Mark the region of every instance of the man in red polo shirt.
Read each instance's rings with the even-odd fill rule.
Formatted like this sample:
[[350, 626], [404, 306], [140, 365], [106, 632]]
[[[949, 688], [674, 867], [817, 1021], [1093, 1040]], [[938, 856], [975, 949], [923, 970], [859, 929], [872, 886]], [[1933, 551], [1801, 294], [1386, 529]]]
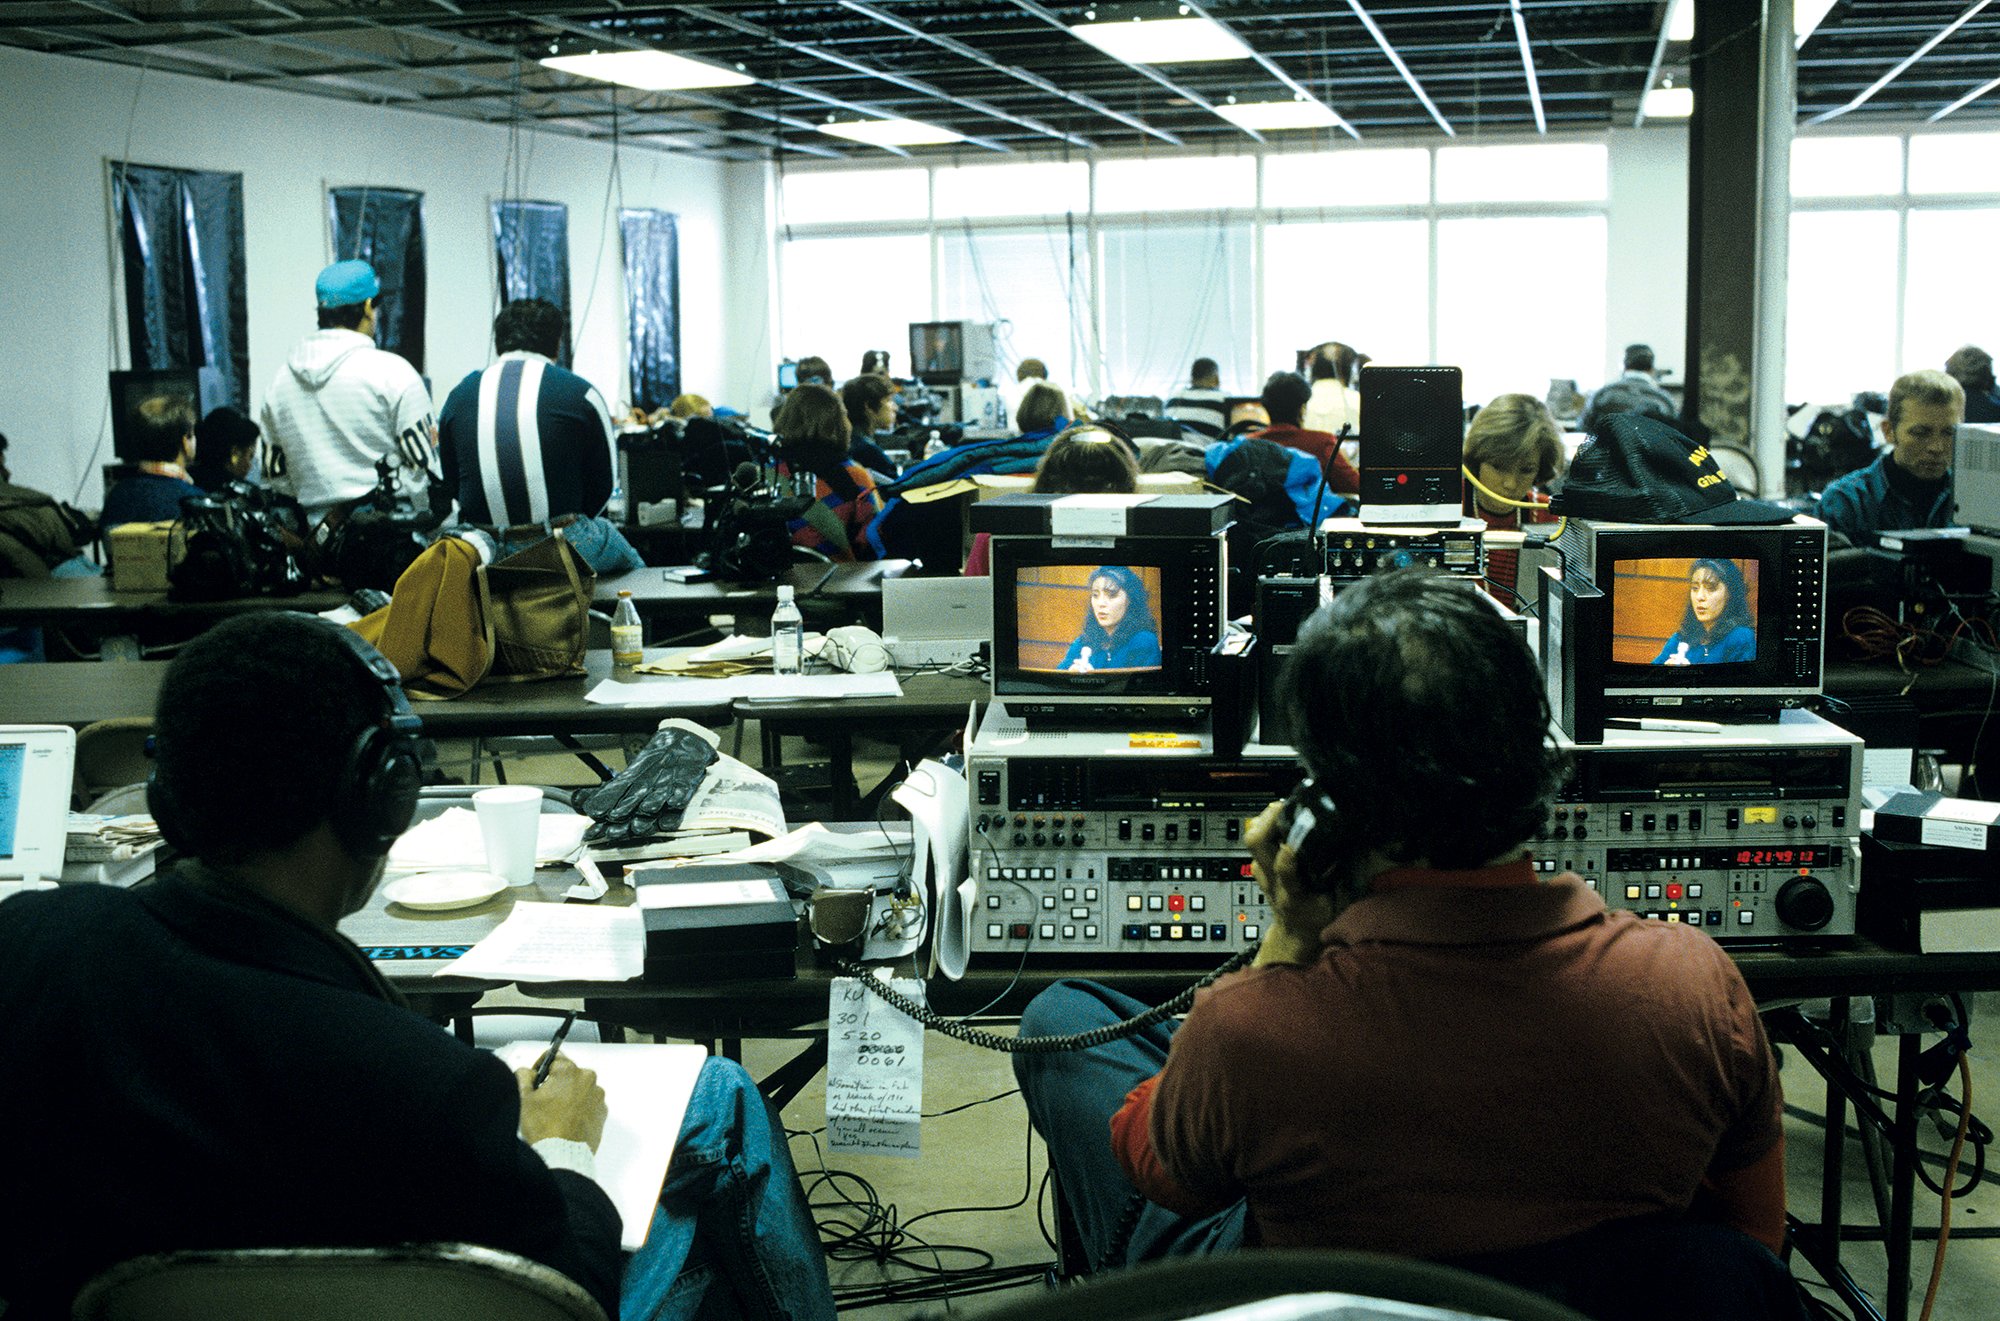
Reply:
[[[1445, 577], [1409, 570], [1370, 579], [1344, 592], [1302, 629], [1286, 680], [1306, 784], [1253, 822], [1247, 838], [1276, 917], [1252, 965], [1204, 989], [1183, 1022], [1087, 1052], [1014, 1056], [1018, 1078], [1094, 1267], [1245, 1246], [1347, 1248], [1458, 1262], [1559, 1294], [1569, 1243], [1597, 1263], [1604, 1236], [1633, 1227], [1642, 1246], [1667, 1232], [1718, 1236], [1740, 1273], [1687, 1262], [1704, 1307], [1683, 1315], [1797, 1316], [1795, 1292], [1775, 1258], [1785, 1230], [1781, 1098], [1773, 1057], [1748, 990], [1726, 954], [1701, 930], [1610, 911], [1576, 876], [1543, 877], [1527, 854], [1564, 774], [1536, 661], [1481, 595]], [[1066, 981], [1039, 995], [1023, 1015], [1023, 1036], [1079, 1032], [1132, 1016], [1144, 1006], [1099, 985]]]

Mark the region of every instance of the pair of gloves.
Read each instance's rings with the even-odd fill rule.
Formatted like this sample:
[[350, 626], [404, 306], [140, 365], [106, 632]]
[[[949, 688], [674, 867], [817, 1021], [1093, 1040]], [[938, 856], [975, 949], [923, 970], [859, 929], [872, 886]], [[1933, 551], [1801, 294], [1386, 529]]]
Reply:
[[631, 845], [677, 829], [685, 809], [717, 756], [716, 747], [698, 734], [685, 728], [660, 729], [616, 777], [602, 784], [575, 790], [571, 800], [573, 809], [593, 819], [584, 836], [585, 843], [609, 848]]

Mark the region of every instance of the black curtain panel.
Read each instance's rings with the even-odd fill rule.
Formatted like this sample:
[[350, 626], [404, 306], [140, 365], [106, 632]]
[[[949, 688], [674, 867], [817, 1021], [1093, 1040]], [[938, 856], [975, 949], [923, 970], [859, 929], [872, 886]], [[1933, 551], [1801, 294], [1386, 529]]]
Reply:
[[112, 162], [113, 195], [120, 219], [131, 365], [137, 370], [203, 369], [203, 407], [227, 403], [247, 409], [248, 352], [242, 175]]
[[404, 357], [421, 374], [424, 369], [427, 281], [421, 192], [365, 187], [343, 187], [328, 190], [335, 260], [363, 259], [374, 267], [382, 285], [377, 311], [375, 336], [379, 347]]
[[497, 284], [502, 304], [525, 298], [539, 298], [561, 309], [565, 322], [559, 363], [567, 369], [572, 359], [570, 320], [567, 208], [564, 204], [508, 200], [493, 203], [492, 210], [497, 262]]
[[649, 411], [666, 406], [681, 393], [677, 214], [652, 209], [623, 209], [620, 218], [629, 311], [631, 401]]

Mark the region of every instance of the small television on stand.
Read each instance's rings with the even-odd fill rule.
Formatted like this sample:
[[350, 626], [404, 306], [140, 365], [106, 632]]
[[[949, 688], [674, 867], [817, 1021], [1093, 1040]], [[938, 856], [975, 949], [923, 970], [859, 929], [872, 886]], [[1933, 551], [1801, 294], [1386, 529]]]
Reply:
[[111, 403], [111, 426], [114, 454], [121, 460], [130, 461], [135, 457], [131, 452], [139, 407], [153, 398], [172, 397], [185, 401], [197, 420], [213, 409], [231, 403], [226, 382], [221, 372], [211, 367], [113, 371], [108, 374]]
[[1646, 718], [1734, 723], [1775, 721], [1783, 709], [1802, 707], [1822, 692], [1827, 526], [1801, 514], [1788, 523], [1765, 526], [1614, 524], [1571, 518], [1557, 544], [1563, 566], [1544, 570], [1541, 595], [1542, 649], [1552, 707], [1565, 733], [1579, 744], [1601, 741], [1605, 722]]
[[971, 527], [991, 534], [994, 639], [992, 673], [994, 701], [1010, 716], [1039, 727], [1144, 729], [1205, 724], [1211, 714], [1216, 650], [1223, 637], [1229, 496], [1058, 496], [1025, 494], [996, 497], [972, 506]]
[[968, 382], [993, 382], [998, 370], [997, 329], [995, 324], [964, 321], [908, 323], [913, 376], [931, 386], [956, 386]]

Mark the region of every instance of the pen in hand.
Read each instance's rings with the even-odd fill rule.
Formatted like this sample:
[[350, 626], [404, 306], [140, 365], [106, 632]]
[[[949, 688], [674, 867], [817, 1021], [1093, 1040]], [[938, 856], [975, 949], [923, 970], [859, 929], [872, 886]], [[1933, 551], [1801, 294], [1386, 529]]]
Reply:
[[531, 1083], [531, 1090], [538, 1089], [547, 1081], [555, 1060], [578, 1015], [572, 1010], [564, 1016], [549, 1045], [536, 1064]]

